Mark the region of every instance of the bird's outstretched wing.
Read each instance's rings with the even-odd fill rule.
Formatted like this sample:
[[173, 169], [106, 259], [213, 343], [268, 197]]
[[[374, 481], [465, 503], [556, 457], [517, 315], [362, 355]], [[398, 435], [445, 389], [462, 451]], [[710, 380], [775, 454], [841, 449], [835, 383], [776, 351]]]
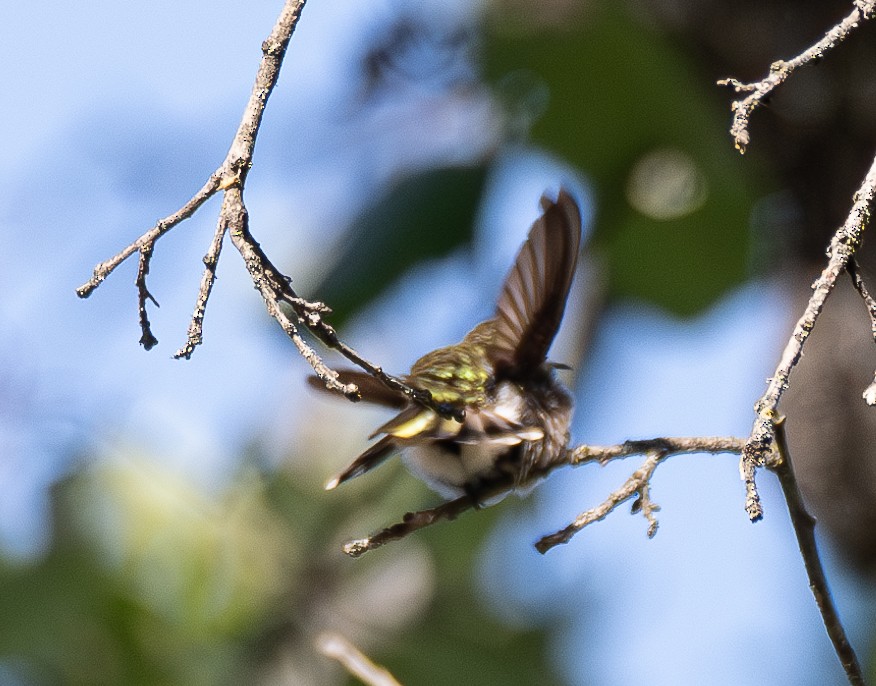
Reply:
[[521, 375], [543, 363], [562, 319], [567, 298], [576, 267], [581, 237], [581, 218], [577, 203], [565, 189], [561, 189], [555, 202], [545, 196], [541, 197], [542, 214], [531, 227], [528, 238], [519, 251], [514, 265], [506, 278], [497, 304], [494, 322], [494, 335], [488, 349], [488, 355], [495, 365], [498, 374], [511, 379]]

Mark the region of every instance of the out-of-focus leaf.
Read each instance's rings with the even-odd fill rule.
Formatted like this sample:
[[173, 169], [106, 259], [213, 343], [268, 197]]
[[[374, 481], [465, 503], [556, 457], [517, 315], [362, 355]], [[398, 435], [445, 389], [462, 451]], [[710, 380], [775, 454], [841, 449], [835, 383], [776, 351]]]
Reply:
[[[277, 518], [264, 509], [255, 481], [243, 475], [225, 498], [210, 502], [161, 472], [134, 482], [145, 473], [121, 464], [79, 471], [56, 487], [53, 501], [55, 538], [47, 557], [29, 566], [0, 568], [0, 661], [20, 668], [27, 684], [190, 684], [194, 686], [240, 682], [232, 676], [243, 665], [241, 643], [277, 596], [277, 573], [269, 573], [289, 560], [286, 539], [277, 538]], [[147, 497], [131, 492], [146, 489]]]
[[428, 171], [402, 180], [366, 211], [350, 230], [334, 267], [313, 292], [313, 296], [333, 307], [332, 324], [339, 324], [378, 295], [412, 265], [422, 260], [447, 254], [470, 239], [486, 176], [486, 167], [455, 167]]
[[[447, 683], [476, 683], [483, 686], [525, 684], [561, 684], [563, 680], [551, 669], [546, 633], [535, 628], [511, 627], [500, 622], [490, 612], [479, 591], [476, 572], [482, 545], [505, 508], [522, 505], [510, 498], [498, 505], [469, 513], [450, 523], [442, 523], [416, 534], [429, 542], [436, 562], [438, 581], [431, 609], [420, 621], [405, 632], [405, 640], [380, 657], [403, 684]], [[520, 540], [519, 545], [529, 545], [530, 541]]]
[[[583, 169], [593, 181], [596, 197], [596, 236], [609, 261], [611, 295], [643, 298], [682, 314], [692, 314], [704, 308], [746, 277], [748, 250], [748, 217], [753, 198], [741, 180], [743, 160], [733, 149], [725, 129], [729, 120], [725, 100], [711, 75], [698, 73], [663, 37], [628, 15], [623, 3], [588, 3], [564, 21], [539, 25], [534, 13], [527, 25], [508, 26], [507, 14], [494, 16], [487, 33], [485, 56], [489, 77], [499, 84], [519, 70], [544, 80], [550, 96], [546, 110], [531, 128], [532, 139]], [[655, 218], [633, 208], [627, 197], [634, 169], [648, 154], [669, 150], [689, 159], [705, 194], [699, 208], [676, 218]]]

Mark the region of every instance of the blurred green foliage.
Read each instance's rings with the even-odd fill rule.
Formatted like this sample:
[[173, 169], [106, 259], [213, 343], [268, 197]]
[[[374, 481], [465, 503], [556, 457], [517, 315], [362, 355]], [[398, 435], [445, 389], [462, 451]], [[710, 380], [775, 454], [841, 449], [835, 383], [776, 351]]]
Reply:
[[50, 553], [36, 565], [3, 567], [0, 577], [0, 654], [3, 660], [27, 664], [25, 684], [221, 684], [236, 669], [241, 657], [240, 643], [265, 612], [269, 601], [284, 588], [292, 541], [279, 518], [268, 510], [253, 476], [241, 477], [221, 498], [213, 499], [179, 476], [144, 459], [130, 458], [86, 467], [56, 486], [53, 496], [53, 542]]
[[[749, 253], [748, 218], [754, 198], [745, 183], [741, 156], [732, 148], [726, 130], [729, 119], [725, 95], [671, 41], [619, 2], [588, 3], [577, 19], [534, 29], [497, 12], [492, 18], [485, 52], [487, 77], [497, 82], [518, 70], [546, 83], [549, 101], [543, 115], [535, 121], [530, 138], [583, 170], [595, 189], [597, 246], [607, 259], [610, 296], [639, 298], [687, 316], [698, 312], [745, 279]], [[692, 158], [701, 173], [708, 194], [704, 205], [688, 215], [661, 222], [632, 208], [625, 193], [633, 166], [645, 153], [666, 148], [682, 151]]]
[[[262, 473], [245, 466], [226, 491], [210, 496], [177, 474], [146, 459], [133, 457], [84, 469], [57, 485], [54, 494], [54, 540], [49, 554], [35, 565], [0, 567], [0, 665], [28, 684], [227, 684], [269, 682], [279, 676], [287, 683], [344, 683], [347, 675], [312, 647], [322, 630], [344, 630], [407, 683], [434, 683], [429, 675], [440, 673], [463, 684], [476, 673], [481, 684], [556, 683], [545, 663], [544, 634], [505, 627], [489, 614], [473, 581], [474, 559], [496, 511], [477, 513], [423, 536], [433, 553], [425, 553], [421, 542], [401, 543], [356, 561], [342, 555], [339, 543], [393, 521], [423, 491], [397, 469], [337, 496], [324, 493], [311, 469]], [[409, 564], [416, 559], [433, 560], [438, 581], [398, 578], [398, 573], [432, 568]], [[298, 663], [284, 669], [281, 656], [292, 654]]]
[[[727, 134], [728, 114], [725, 93], [665, 36], [617, 3], [592, 3], [573, 21], [555, 25], [522, 24], [497, 10], [486, 23], [482, 53], [486, 79], [509, 112], [509, 134], [546, 149], [579, 168], [593, 187], [596, 219], [595, 245], [591, 247], [606, 258], [609, 297], [642, 299], [682, 315], [695, 315], [751, 276], [749, 218], [755, 198], [744, 176], [758, 173], [756, 167], [736, 153]], [[353, 312], [376, 297], [403, 272], [421, 260], [445, 254], [468, 241], [491, 162], [484, 159], [484, 166], [435, 169], [402, 179], [368, 208], [351, 230], [340, 258], [315, 292], [336, 310], [333, 321], [340, 324]], [[630, 202], [631, 175], [649, 155], [669, 151], [689, 159], [702, 198], [690, 211], [668, 218], [643, 213]], [[532, 126], [520, 132], [517, 118]], [[668, 179], [654, 178], [655, 186]]]

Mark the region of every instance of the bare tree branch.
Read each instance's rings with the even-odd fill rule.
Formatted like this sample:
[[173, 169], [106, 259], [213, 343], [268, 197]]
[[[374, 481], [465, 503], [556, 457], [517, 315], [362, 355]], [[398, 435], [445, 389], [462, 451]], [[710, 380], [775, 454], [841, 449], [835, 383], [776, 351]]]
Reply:
[[[746, 489], [745, 507], [751, 521], [762, 519], [763, 511], [755, 480], [757, 469], [765, 465], [778, 475], [813, 592], [827, 631], [850, 683], [854, 685], [864, 684], [862, 671], [832, 602], [814, 538], [815, 521], [804, 507], [791, 463], [784, 432], [784, 418], [779, 417], [777, 407], [782, 395], [789, 385], [790, 372], [800, 360], [804, 345], [814, 327], [826, 300], [843, 271], [848, 271], [867, 307], [871, 322], [871, 331], [876, 339], [876, 302], [870, 295], [859, 272], [854, 256], [861, 244], [876, 193], [876, 158], [857, 192], [848, 217], [832, 238], [828, 251], [828, 263], [812, 287], [813, 293], [784, 350], [776, 371], [768, 382], [767, 390], [755, 405], [756, 418], [750, 435], [742, 451], [740, 474]], [[730, 131], [738, 150], [743, 154], [750, 139], [748, 128], [750, 114], [799, 67], [816, 61], [846, 38], [861, 22], [876, 15], [876, 0], [855, 0], [852, 12], [826, 34], [822, 40], [791, 60], [774, 62], [767, 77], [759, 82], [746, 84], [732, 78], [721, 80], [719, 84], [732, 86], [737, 93], [748, 92], [748, 96], [732, 103], [734, 115]], [[876, 375], [863, 394], [866, 403], [876, 406]]]
[[758, 82], [744, 83], [732, 77], [719, 80], [718, 84], [732, 87], [736, 93], [751, 93], [743, 99], [732, 102], [733, 120], [730, 130], [737, 148], [743, 155], [750, 140], [748, 128], [750, 116], [755, 109], [764, 104], [775, 89], [780, 85], [799, 67], [818, 61], [830, 50], [844, 40], [864, 20], [872, 18], [876, 9], [876, 0], [856, 0], [850, 14], [828, 31], [822, 39], [797, 56], [789, 60], [779, 60], [771, 64], [768, 76]]
[[391, 673], [383, 667], [376, 664], [372, 661], [344, 636], [335, 632], [323, 632], [317, 638], [315, 643], [318, 650], [324, 655], [339, 662], [350, 674], [358, 679], [367, 686], [402, 686]]
[[826, 299], [861, 243], [864, 231], [869, 221], [871, 209], [876, 193], [876, 159], [875, 159], [854, 199], [854, 203], [848, 217], [832, 238], [828, 252], [829, 259], [827, 265], [813, 285], [813, 293], [784, 350], [777, 368], [770, 380], [766, 391], [755, 405], [756, 419], [751, 433], [743, 451], [740, 466], [740, 473], [746, 487], [746, 510], [751, 520], [756, 521], [762, 518], [763, 512], [755, 482], [756, 469], [764, 465], [767, 455], [771, 452], [775, 434], [774, 421], [777, 416], [777, 406], [782, 395], [788, 386], [791, 371], [801, 358], [803, 347], [814, 327]]
[[155, 242], [163, 235], [189, 217], [208, 199], [218, 192], [225, 192], [216, 232], [205, 259], [205, 268], [186, 344], [177, 352], [176, 357], [189, 358], [202, 339], [202, 323], [224, 236], [228, 231], [244, 259], [257, 288], [264, 298], [268, 311], [280, 324], [329, 389], [337, 391], [352, 399], [360, 398], [355, 385], [338, 383], [337, 376], [301, 337], [295, 324], [285, 316], [278, 304], [289, 281], [270, 265], [273, 274], [266, 274], [260, 261], [251, 259], [252, 248], [258, 246], [249, 234], [247, 213], [243, 198], [243, 190], [248, 172], [252, 165], [254, 147], [267, 101], [276, 83], [289, 41], [305, 4], [305, 0], [287, 0], [268, 38], [262, 45], [263, 54], [252, 91], [241, 121], [224, 160], [202, 188], [184, 207], [160, 221], [151, 229], [115, 256], [97, 266], [91, 279], [77, 290], [79, 297], [86, 297], [120, 264], [135, 251], [140, 250], [141, 259], [137, 282], [140, 298], [140, 314], [143, 331], [142, 343], [147, 350], [157, 342], [151, 334], [145, 310], [146, 291], [145, 278]]
[[809, 579], [811, 589], [834, 649], [846, 673], [849, 683], [855, 686], [863, 686], [865, 683], [862, 670], [854, 650], [848, 640], [831, 597], [827, 581], [819, 555], [814, 533], [815, 527], [815, 520], [806, 509], [795, 475], [785, 435], [785, 422], [783, 416], [774, 421], [778, 456], [771, 468], [777, 474], [789, 511], [792, 524]]
[[[639, 508], [649, 521], [649, 536], [656, 534], [656, 521], [652, 515], [658, 507], [650, 501], [648, 490], [650, 478], [658, 463], [670, 455], [698, 453], [740, 453], [744, 445], [743, 439], [728, 437], [685, 438], [660, 438], [632, 441], [610, 446], [581, 445], [565, 453], [561, 459], [544, 468], [531, 471], [526, 483], [519, 485], [524, 489], [558, 468], [566, 466], [579, 466], [589, 463], [603, 464], [638, 454], [647, 454], [652, 456], [621, 488], [610, 495], [602, 505], [581, 515], [575, 522], [562, 531], [542, 539], [535, 545], [542, 554], [555, 545], [567, 542], [586, 525], [602, 519], [624, 501], [638, 494], [641, 501]], [[368, 537], [351, 541], [343, 546], [344, 553], [357, 558], [369, 551], [405, 537], [419, 530], [441, 521], [454, 519], [462, 513], [496, 497], [508, 493], [514, 484], [509, 480], [492, 483], [476, 494], [476, 498], [464, 496], [430, 509], [406, 514], [401, 522], [386, 528]], [[587, 516], [599, 510], [600, 516]]]
[[177, 359], [183, 358], [190, 359], [195, 348], [203, 342], [203, 321], [207, 304], [216, 276], [216, 270], [221, 252], [223, 242], [227, 229], [227, 224], [221, 220], [217, 224], [217, 228], [207, 253], [203, 259], [205, 267], [195, 308], [189, 328], [186, 343], [173, 355]]
[[219, 175], [215, 172], [201, 189], [181, 208], [174, 213], [158, 221], [155, 226], [114, 256], [96, 266], [90, 279], [75, 291], [80, 298], [86, 298], [123, 262], [134, 253], [148, 245], [154, 245], [157, 240], [171, 229], [190, 217], [216, 192], [219, 182]]
[[639, 469], [634, 472], [620, 488], [613, 492], [598, 506], [580, 514], [573, 522], [558, 532], [543, 537], [534, 545], [542, 555], [555, 546], [567, 543], [583, 528], [595, 522], [603, 520], [620, 505], [635, 496], [639, 495], [639, 506], [634, 508], [634, 512], [643, 511], [649, 522], [648, 537], [654, 537], [658, 524], [653, 512], [659, 509], [650, 499], [648, 492], [650, 480], [658, 464], [669, 455], [664, 450], [655, 450], [648, 453], [646, 460]]
[[[289, 278], [274, 267], [250, 232], [243, 192], [247, 175], [253, 163], [253, 151], [267, 101], [277, 81], [287, 47], [306, 0], [287, 0], [269, 37], [262, 45], [263, 54], [254, 85], [239, 126], [224, 160], [199, 191], [178, 211], [166, 217], [113, 257], [97, 265], [90, 280], [76, 290], [80, 298], [88, 297], [112, 271], [135, 252], [141, 253], [137, 280], [142, 345], [148, 350], [158, 342], [151, 331], [146, 310], [146, 300], [154, 301], [146, 285], [149, 262], [158, 239], [197, 211], [207, 199], [221, 191], [224, 195], [216, 232], [204, 259], [205, 268], [185, 344], [176, 352], [175, 357], [189, 359], [202, 340], [205, 311], [214, 280], [224, 238], [227, 232], [244, 261], [256, 288], [260, 292], [268, 312], [278, 323], [329, 390], [338, 392], [355, 401], [360, 398], [357, 385], [340, 383], [337, 375], [301, 336], [299, 326], [308, 329], [326, 346], [335, 350], [394, 390], [414, 401], [431, 407], [443, 416], [462, 419], [461, 409], [433, 401], [430, 394], [384, 372], [381, 367], [370, 362], [339, 339], [335, 331], [322, 317], [331, 310], [322, 303], [305, 301], [291, 287]], [[291, 307], [298, 322], [291, 320], [282, 307], [283, 303]]]
[[148, 299], [158, 307], [158, 303], [148, 290], [146, 281], [153, 252], [154, 243], [149, 243], [140, 248], [136, 285], [138, 293], [138, 307], [139, 319], [142, 333], [140, 342], [147, 351], [159, 342], [152, 333], [146, 305]]

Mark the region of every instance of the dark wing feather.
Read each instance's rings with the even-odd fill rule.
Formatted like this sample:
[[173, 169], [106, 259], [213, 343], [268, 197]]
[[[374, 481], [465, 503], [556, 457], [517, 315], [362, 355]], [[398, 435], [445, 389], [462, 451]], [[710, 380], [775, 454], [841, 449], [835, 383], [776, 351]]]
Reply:
[[326, 490], [332, 490], [342, 483], [366, 473], [380, 464], [398, 450], [394, 437], [389, 435], [384, 437], [365, 451], [344, 470], [328, 482], [325, 486]]
[[514, 265], [506, 279], [496, 307], [495, 335], [488, 352], [499, 373], [511, 378], [521, 375], [543, 363], [560, 324], [577, 262], [581, 235], [581, 220], [577, 202], [562, 188], [555, 203], [544, 195], [541, 200], [543, 214], [532, 226], [527, 240], [519, 251]]
[[[377, 379], [363, 371], [348, 369], [338, 371], [338, 380], [343, 384], [355, 383], [358, 387], [364, 401], [396, 409], [401, 409], [407, 405], [407, 399], [401, 394], [390, 389]], [[326, 388], [324, 383], [316, 376], [312, 375], [307, 379], [310, 386], [318, 390], [338, 395]]]

